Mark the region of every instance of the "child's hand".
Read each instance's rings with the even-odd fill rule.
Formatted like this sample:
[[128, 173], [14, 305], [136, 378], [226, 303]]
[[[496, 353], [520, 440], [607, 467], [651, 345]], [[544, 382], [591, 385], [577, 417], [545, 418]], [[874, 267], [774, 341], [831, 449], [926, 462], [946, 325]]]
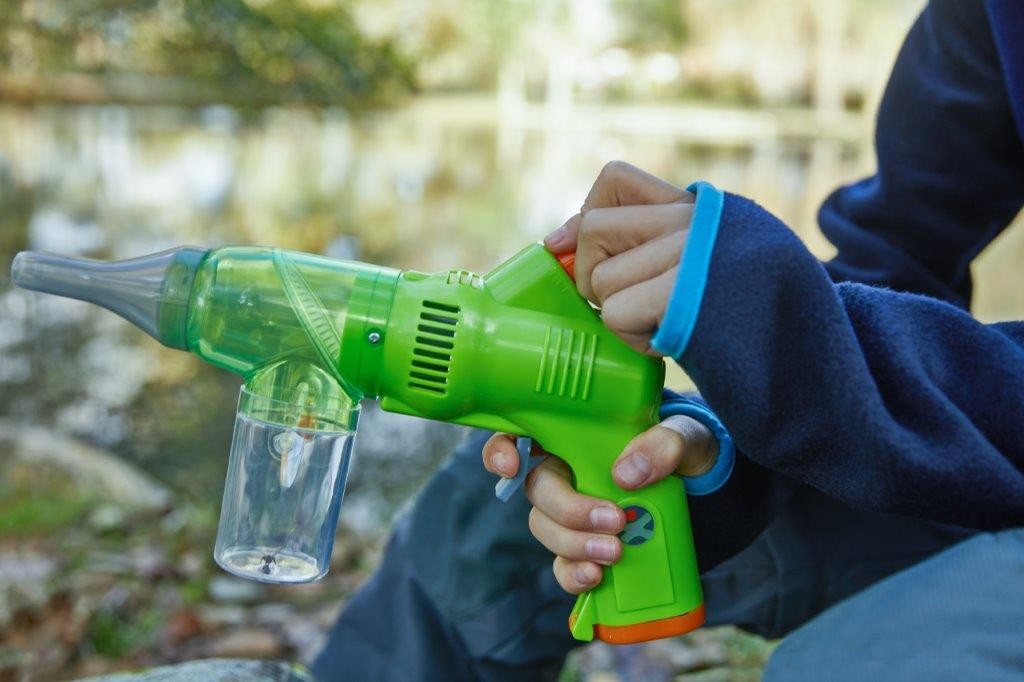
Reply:
[[607, 164], [601, 171], [579, 213], [545, 239], [545, 245], [556, 255], [575, 251], [575, 277], [579, 293], [602, 308], [602, 318], [607, 327], [638, 351], [653, 353], [648, 343], [661, 321], [676, 278], [680, 257], [689, 229], [693, 206], [693, 195], [627, 163], [617, 161]]
[[[602, 578], [602, 565], [611, 565], [621, 557], [621, 544], [616, 535], [624, 529], [625, 512], [610, 502], [578, 493], [572, 488], [570, 469], [565, 461], [550, 455], [526, 478], [525, 492], [533, 506], [529, 519], [531, 533], [556, 556], [553, 567], [557, 581], [569, 593], [576, 594], [595, 587]], [[624, 490], [633, 490], [658, 481], [672, 474], [695, 476], [710, 470], [717, 456], [718, 442], [700, 421], [676, 415], [640, 434], [629, 443], [613, 466], [613, 479]], [[519, 466], [514, 437], [497, 433], [483, 447], [483, 462], [488, 471], [506, 477], [515, 476]]]

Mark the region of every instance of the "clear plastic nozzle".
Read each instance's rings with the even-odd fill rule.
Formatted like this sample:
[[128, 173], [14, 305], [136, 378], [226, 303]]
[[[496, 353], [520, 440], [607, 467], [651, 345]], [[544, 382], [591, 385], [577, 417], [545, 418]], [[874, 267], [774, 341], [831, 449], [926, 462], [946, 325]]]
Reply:
[[11, 275], [13, 283], [19, 287], [95, 303], [120, 315], [166, 345], [186, 350], [186, 327], [189, 292], [198, 266], [207, 250], [190, 247], [180, 247], [168, 251], [129, 260], [106, 262], [74, 258], [39, 252], [21, 252], [13, 259]]

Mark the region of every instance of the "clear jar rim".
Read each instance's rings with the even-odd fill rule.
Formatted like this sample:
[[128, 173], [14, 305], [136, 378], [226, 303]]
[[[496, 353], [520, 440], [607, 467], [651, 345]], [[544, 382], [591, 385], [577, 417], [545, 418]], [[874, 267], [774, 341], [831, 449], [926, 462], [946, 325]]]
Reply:
[[323, 432], [354, 432], [361, 407], [359, 402], [353, 400], [339, 388], [336, 395], [307, 396], [297, 388], [273, 391], [272, 395], [253, 391], [244, 384], [239, 390], [238, 414], [268, 424], [303, 430]]

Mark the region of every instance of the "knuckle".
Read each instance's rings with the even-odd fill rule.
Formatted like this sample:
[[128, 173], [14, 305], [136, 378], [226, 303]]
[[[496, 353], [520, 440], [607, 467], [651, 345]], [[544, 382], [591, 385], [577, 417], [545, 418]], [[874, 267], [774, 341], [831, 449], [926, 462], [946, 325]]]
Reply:
[[591, 511], [598, 507], [606, 506], [604, 500], [578, 494], [578, 502], [575, 511], [575, 518], [577, 526], [580, 530], [587, 531], [592, 531], [595, 525], [591, 520]]
[[602, 168], [599, 174], [599, 178], [603, 180], [613, 180], [619, 178], [631, 168], [631, 164], [619, 159], [615, 159], [607, 162]]
[[[527, 494], [531, 502], [552, 521], [560, 526], [572, 529], [579, 528], [588, 513], [588, 499], [573, 491], [569, 483], [570, 472], [568, 466], [556, 458], [551, 458], [550, 470], [539, 476]], [[533, 472], [538, 472], [550, 466], [546, 464], [536, 468]], [[564, 468], [564, 473], [558, 470]]]
[[536, 537], [538, 536], [538, 526], [540, 511], [536, 507], [532, 507], [528, 517], [528, 526], [531, 533]]
[[523, 485], [528, 498], [532, 500], [537, 491], [537, 487], [543, 479], [544, 467], [542, 466], [538, 466], [528, 473], [526, 477]]
[[597, 224], [604, 209], [598, 208], [593, 208], [586, 211], [582, 214], [579, 224], [577, 240], [579, 245], [588, 242], [593, 238]]
[[569, 574], [568, 567], [565, 562], [557, 556], [552, 565], [552, 571], [557, 581], [562, 589], [570, 593], [574, 591], [575, 585]]
[[612, 285], [610, 273], [610, 270], [601, 263], [591, 271], [590, 283], [590, 287], [599, 301], [602, 301], [614, 292], [610, 291]]
[[558, 495], [548, 492], [540, 497], [543, 504], [543, 510], [551, 519], [557, 523], [564, 523], [564, 510], [566, 506], [566, 501], [562, 495]]
[[578, 503], [578, 495], [556, 475], [550, 473], [537, 481], [534, 488], [530, 501], [555, 523], [565, 526], [571, 526], [574, 509]]
[[578, 495], [575, 494], [564, 500], [559, 511], [559, 518], [557, 519], [561, 524], [574, 529], [581, 529], [585, 527], [583, 520], [587, 515], [587, 505], [586, 500]]
[[662, 209], [666, 212], [667, 217], [665, 233], [673, 233], [681, 231], [689, 225], [692, 209], [692, 205], [675, 202], [664, 205]]
[[604, 300], [601, 312], [601, 317], [603, 322], [610, 330], [615, 331], [622, 330], [625, 322], [626, 311], [613, 294]]
[[[528, 486], [526, 492], [528, 500], [541, 512], [556, 520], [559, 518], [559, 510], [565, 503], [564, 496], [560, 491], [557, 474], [546, 470], [546, 466], [542, 465], [535, 469], [527, 478]], [[529, 483], [532, 476], [533, 482]]]
[[669, 428], [659, 426], [642, 433], [641, 446], [647, 451], [665, 458], [675, 457], [681, 454], [685, 444], [682, 436]]

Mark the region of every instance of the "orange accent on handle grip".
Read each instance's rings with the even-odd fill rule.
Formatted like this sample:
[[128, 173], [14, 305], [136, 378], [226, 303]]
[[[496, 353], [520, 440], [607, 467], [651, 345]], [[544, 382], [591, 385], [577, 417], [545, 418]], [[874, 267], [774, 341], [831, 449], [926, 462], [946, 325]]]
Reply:
[[705, 621], [705, 608], [702, 603], [697, 609], [682, 615], [668, 618], [621, 626], [602, 625], [598, 624], [594, 626], [594, 633], [597, 638], [605, 642], [613, 644], [628, 644], [648, 641], [680, 635], [699, 628]]

